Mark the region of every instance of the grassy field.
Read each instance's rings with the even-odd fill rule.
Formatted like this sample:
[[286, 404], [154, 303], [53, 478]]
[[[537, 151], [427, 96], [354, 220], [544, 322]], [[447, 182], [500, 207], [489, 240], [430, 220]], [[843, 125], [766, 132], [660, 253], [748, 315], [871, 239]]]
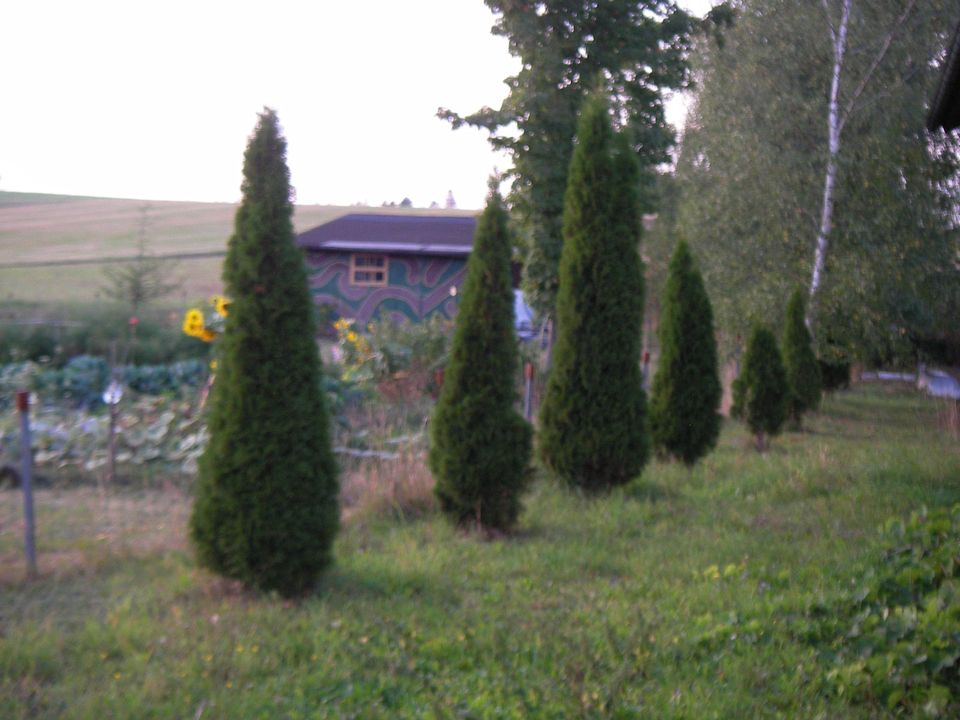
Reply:
[[784, 629], [789, 614], [848, 587], [877, 549], [879, 523], [923, 506], [939, 507], [960, 501], [960, 449], [938, 423], [938, 404], [901, 387], [863, 386], [830, 399], [806, 432], [786, 434], [762, 457], [747, 449], [748, 439], [740, 425], [727, 424], [719, 449], [693, 470], [654, 463], [634, 485], [603, 498], [583, 498], [538, 480], [516, 537], [488, 542], [456, 532], [435, 515], [404, 521], [375, 515], [351, 517], [338, 540], [335, 566], [312, 595], [299, 603], [246, 593], [195, 568], [183, 536], [189, 499], [176, 491], [98, 495], [94, 489], [46, 489], [38, 494], [42, 578], [28, 583], [22, 579], [17, 522], [20, 498], [13, 490], [0, 493], [0, 714], [10, 718], [194, 718], [408, 717], [413, 718], [869, 718], [885, 716], [882, 707], [848, 705], [827, 688], [813, 648]]
[[[103, 278], [102, 264], [52, 265], [41, 267], [8, 267], [25, 263], [49, 263], [98, 262], [106, 258], [132, 257], [137, 253], [137, 238], [145, 216], [146, 236], [151, 253], [172, 256], [202, 252], [225, 252], [237, 205], [225, 203], [171, 202], [77, 197], [0, 191], [0, 301], [84, 302], [96, 300]], [[182, 298], [202, 297], [220, 289], [220, 258], [182, 258], [174, 274], [183, 280]], [[306, 205], [297, 205], [294, 217], [295, 230], [300, 232], [350, 212], [406, 213], [403, 209]], [[417, 211], [468, 214], [473, 211]]]

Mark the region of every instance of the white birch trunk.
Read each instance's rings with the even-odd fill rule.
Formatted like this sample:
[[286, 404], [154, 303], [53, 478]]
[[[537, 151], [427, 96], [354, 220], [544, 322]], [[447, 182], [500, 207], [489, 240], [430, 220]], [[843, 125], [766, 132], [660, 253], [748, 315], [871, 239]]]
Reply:
[[882, 43], [879, 50], [857, 86], [850, 95], [844, 108], [840, 108], [840, 86], [848, 44], [848, 31], [852, 0], [841, 0], [840, 26], [834, 27], [830, 18], [829, 0], [821, 0], [827, 15], [828, 26], [833, 46], [833, 65], [828, 110], [828, 154], [825, 175], [820, 225], [817, 233], [814, 262], [810, 282], [806, 324], [812, 335], [815, 327], [817, 300], [823, 277], [826, 256], [833, 227], [834, 196], [842, 131], [847, 121], [854, 111], [858, 100], [882, 63], [894, 39], [914, 9], [918, 0], [909, 0]]
[[822, 280], [826, 256], [833, 224], [834, 196], [842, 125], [840, 116], [839, 101], [840, 84], [847, 44], [847, 34], [852, 0], [843, 0], [840, 23], [835, 32], [831, 26], [834, 56], [828, 111], [828, 153], [822, 204], [821, 218], [816, 240], [814, 263], [810, 283], [806, 323], [809, 329], [813, 332], [815, 322], [817, 296]]

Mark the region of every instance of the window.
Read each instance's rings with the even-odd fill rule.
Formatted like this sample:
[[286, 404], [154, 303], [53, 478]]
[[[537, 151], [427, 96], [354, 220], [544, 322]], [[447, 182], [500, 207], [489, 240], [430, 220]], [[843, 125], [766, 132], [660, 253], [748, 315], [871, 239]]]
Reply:
[[387, 286], [388, 268], [388, 260], [386, 255], [353, 254], [351, 258], [350, 283], [356, 286]]

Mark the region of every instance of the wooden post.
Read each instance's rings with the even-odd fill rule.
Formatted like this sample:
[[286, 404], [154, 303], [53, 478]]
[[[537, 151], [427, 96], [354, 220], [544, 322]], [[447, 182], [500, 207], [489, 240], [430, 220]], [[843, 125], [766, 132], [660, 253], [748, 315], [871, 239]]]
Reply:
[[524, 366], [525, 387], [524, 404], [524, 416], [527, 421], [531, 421], [532, 413], [532, 389], [534, 370], [533, 363], [528, 361]]
[[25, 535], [25, 551], [27, 563], [27, 575], [31, 578], [37, 575], [35, 540], [34, 510], [32, 488], [32, 449], [29, 412], [29, 392], [20, 390], [16, 395], [17, 408], [20, 413], [21, 483], [24, 500]]

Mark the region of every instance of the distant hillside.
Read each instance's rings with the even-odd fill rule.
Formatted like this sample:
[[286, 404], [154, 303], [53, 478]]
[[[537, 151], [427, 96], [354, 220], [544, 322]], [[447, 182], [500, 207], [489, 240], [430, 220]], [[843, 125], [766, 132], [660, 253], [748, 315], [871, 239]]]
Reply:
[[[148, 247], [154, 255], [179, 257], [176, 275], [184, 280], [183, 298], [196, 298], [219, 291], [221, 255], [232, 231], [236, 204], [95, 198], [0, 191], [0, 301], [94, 301], [103, 282], [102, 263], [136, 255], [136, 239], [145, 217]], [[302, 205], [296, 207], [294, 221], [296, 231], [300, 232], [350, 212], [425, 213], [471, 215], [473, 211], [432, 211], [385, 208]]]

